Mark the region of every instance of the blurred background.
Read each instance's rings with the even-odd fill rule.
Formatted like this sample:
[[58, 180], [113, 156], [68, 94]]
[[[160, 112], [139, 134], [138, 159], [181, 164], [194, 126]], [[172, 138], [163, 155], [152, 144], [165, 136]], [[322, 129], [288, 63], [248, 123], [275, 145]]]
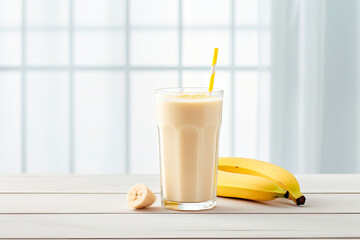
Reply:
[[225, 95], [220, 147], [220, 156], [238, 156], [260, 159], [278, 164], [296, 173], [343, 173], [360, 172], [360, 85], [359, 79], [360, 1], [316, 0], [148, 0], [0, 0], [0, 173], [159, 173], [158, 146], [153, 89], [176, 86], [207, 86], [214, 47], [219, 48], [215, 87], [224, 89]]

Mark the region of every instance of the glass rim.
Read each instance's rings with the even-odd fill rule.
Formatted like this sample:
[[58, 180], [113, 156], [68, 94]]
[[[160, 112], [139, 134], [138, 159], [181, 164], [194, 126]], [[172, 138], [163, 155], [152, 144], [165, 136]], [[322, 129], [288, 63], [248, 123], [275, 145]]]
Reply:
[[[204, 87], [171, 87], [167, 88], [159, 88], [154, 91], [157, 94], [185, 94], [183, 93], [190, 94], [219, 94], [219, 93], [223, 94], [224, 91], [223, 90], [218, 88], [214, 88], [210, 93], [208, 90], [208, 88]], [[180, 91], [183, 90], [188, 90], [186, 89], [191, 90], [193, 91]]]

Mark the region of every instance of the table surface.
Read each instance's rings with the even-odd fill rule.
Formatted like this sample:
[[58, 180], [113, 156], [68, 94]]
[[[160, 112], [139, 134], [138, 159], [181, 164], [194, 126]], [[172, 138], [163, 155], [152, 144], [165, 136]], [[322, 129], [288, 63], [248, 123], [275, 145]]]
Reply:
[[[79, 238], [87, 239], [136, 238], [161, 238], [166, 239], [179, 238], [273, 238], [297, 239], [314, 238], [360, 238], [360, 174], [326, 174], [322, 175], [297, 175], [303, 192], [307, 199], [306, 206], [296, 206], [288, 200], [282, 199], [266, 202], [257, 202], [227, 198], [218, 198], [216, 207], [211, 210], [195, 212], [185, 212], [165, 210], [161, 208], [159, 198], [159, 176], [155, 175], [0, 175], [0, 238], [42, 238], [47, 239], [54, 238], [58, 239]], [[140, 182], [145, 183], [157, 194], [157, 201], [152, 207], [141, 210], [129, 209], [126, 204], [126, 191], [133, 185]]]

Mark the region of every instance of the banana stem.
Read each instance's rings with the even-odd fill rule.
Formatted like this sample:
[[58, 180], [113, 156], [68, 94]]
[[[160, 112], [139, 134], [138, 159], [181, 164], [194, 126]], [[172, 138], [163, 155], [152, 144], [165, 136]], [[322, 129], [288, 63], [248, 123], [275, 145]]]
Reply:
[[301, 206], [299, 205], [304, 205], [304, 204], [306, 200], [305, 196], [302, 195], [302, 196], [298, 198], [294, 198], [291, 194], [289, 197], [290, 201], [291, 199], [296, 205]]

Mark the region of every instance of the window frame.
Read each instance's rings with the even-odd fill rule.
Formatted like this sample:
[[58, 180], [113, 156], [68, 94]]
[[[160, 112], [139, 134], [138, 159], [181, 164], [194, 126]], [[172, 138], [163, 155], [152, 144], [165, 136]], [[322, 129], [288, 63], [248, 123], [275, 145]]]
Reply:
[[[151, 70], [162, 71], [176, 71], [179, 79], [178, 86], [182, 86], [182, 79], [183, 71], [191, 70], [196, 71], [209, 71], [211, 67], [196, 66], [188, 67], [183, 65], [182, 53], [184, 48], [183, 43], [183, 34], [184, 30], [226, 30], [230, 31], [230, 37], [231, 41], [230, 46], [231, 53], [230, 58], [230, 65], [226, 67], [218, 67], [217, 70], [225, 70], [229, 72], [231, 77], [231, 127], [231, 155], [233, 155], [235, 146], [235, 124], [234, 87], [235, 75], [237, 71], [269, 71], [271, 66], [261, 66], [261, 62], [254, 66], [236, 66], [234, 61], [235, 37], [236, 31], [241, 30], [255, 30], [258, 34], [258, 51], [260, 56], [260, 33], [264, 30], [270, 30], [270, 26], [262, 26], [260, 19], [261, 0], [258, 1], [258, 21], [257, 25], [251, 26], [236, 26], [235, 21], [235, 0], [230, 0], [230, 26], [206, 27], [184, 27], [182, 23], [183, 13], [183, 0], [177, 0], [178, 4], [178, 27], [157, 27], [153, 26], [143, 27], [130, 26], [130, 0], [125, 0], [125, 25], [122, 27], [74, 27], [74, 0], [69, 0], [69, 23], [68, 27], [28, 27], [26, 20], [26, 0], [22, 0], [22, 19], [20, 28], [4, 28], [0, 27], [0, 31], [20, 31], [22, 50], [20, 66], [0, 66], [0, 71], [15, 71], [21, 73], [21, 97], [22, 95], [21, 105], [22, 151], [21, 173], [27, 173], [26, 140], [26, 123], [27, 119], [26, 112], [26, 73], [29, 71], [67, 71], [69, 74], [69, 91], [70, 95], [69, 108], [70, 133], [69, 142], [70, 152], [68, 173], [75, 173], [74, 132], [74, 73], [76, 71], [123, 71], [125, 74], [125, 85], [126, 89], [125, 104], [126, 108], [125, 135], [127, 145], [125, 146], [126, 152], [125, 173], [130, 173], [130, 108], [129, 104], [130, 94], [130, 72], [135, 71], [147, 71]], [[125, 37], [125, 64], [121, 66], [76, 66], [74, 63], [74, 34], [78, 31], [93, 31], [91, 30], [114, 31], [124, 31]], [[130, 64], [130, 34], [132, 30], [170, 30], [177, 30], [178, 38], [178, 66], [134, 66]], [[69, 64], [62, 66], [29, 66], [26, 61], [27, 35], [28, 31], [58, 31], [63, 30], [68, 31], [69, 41]]]

